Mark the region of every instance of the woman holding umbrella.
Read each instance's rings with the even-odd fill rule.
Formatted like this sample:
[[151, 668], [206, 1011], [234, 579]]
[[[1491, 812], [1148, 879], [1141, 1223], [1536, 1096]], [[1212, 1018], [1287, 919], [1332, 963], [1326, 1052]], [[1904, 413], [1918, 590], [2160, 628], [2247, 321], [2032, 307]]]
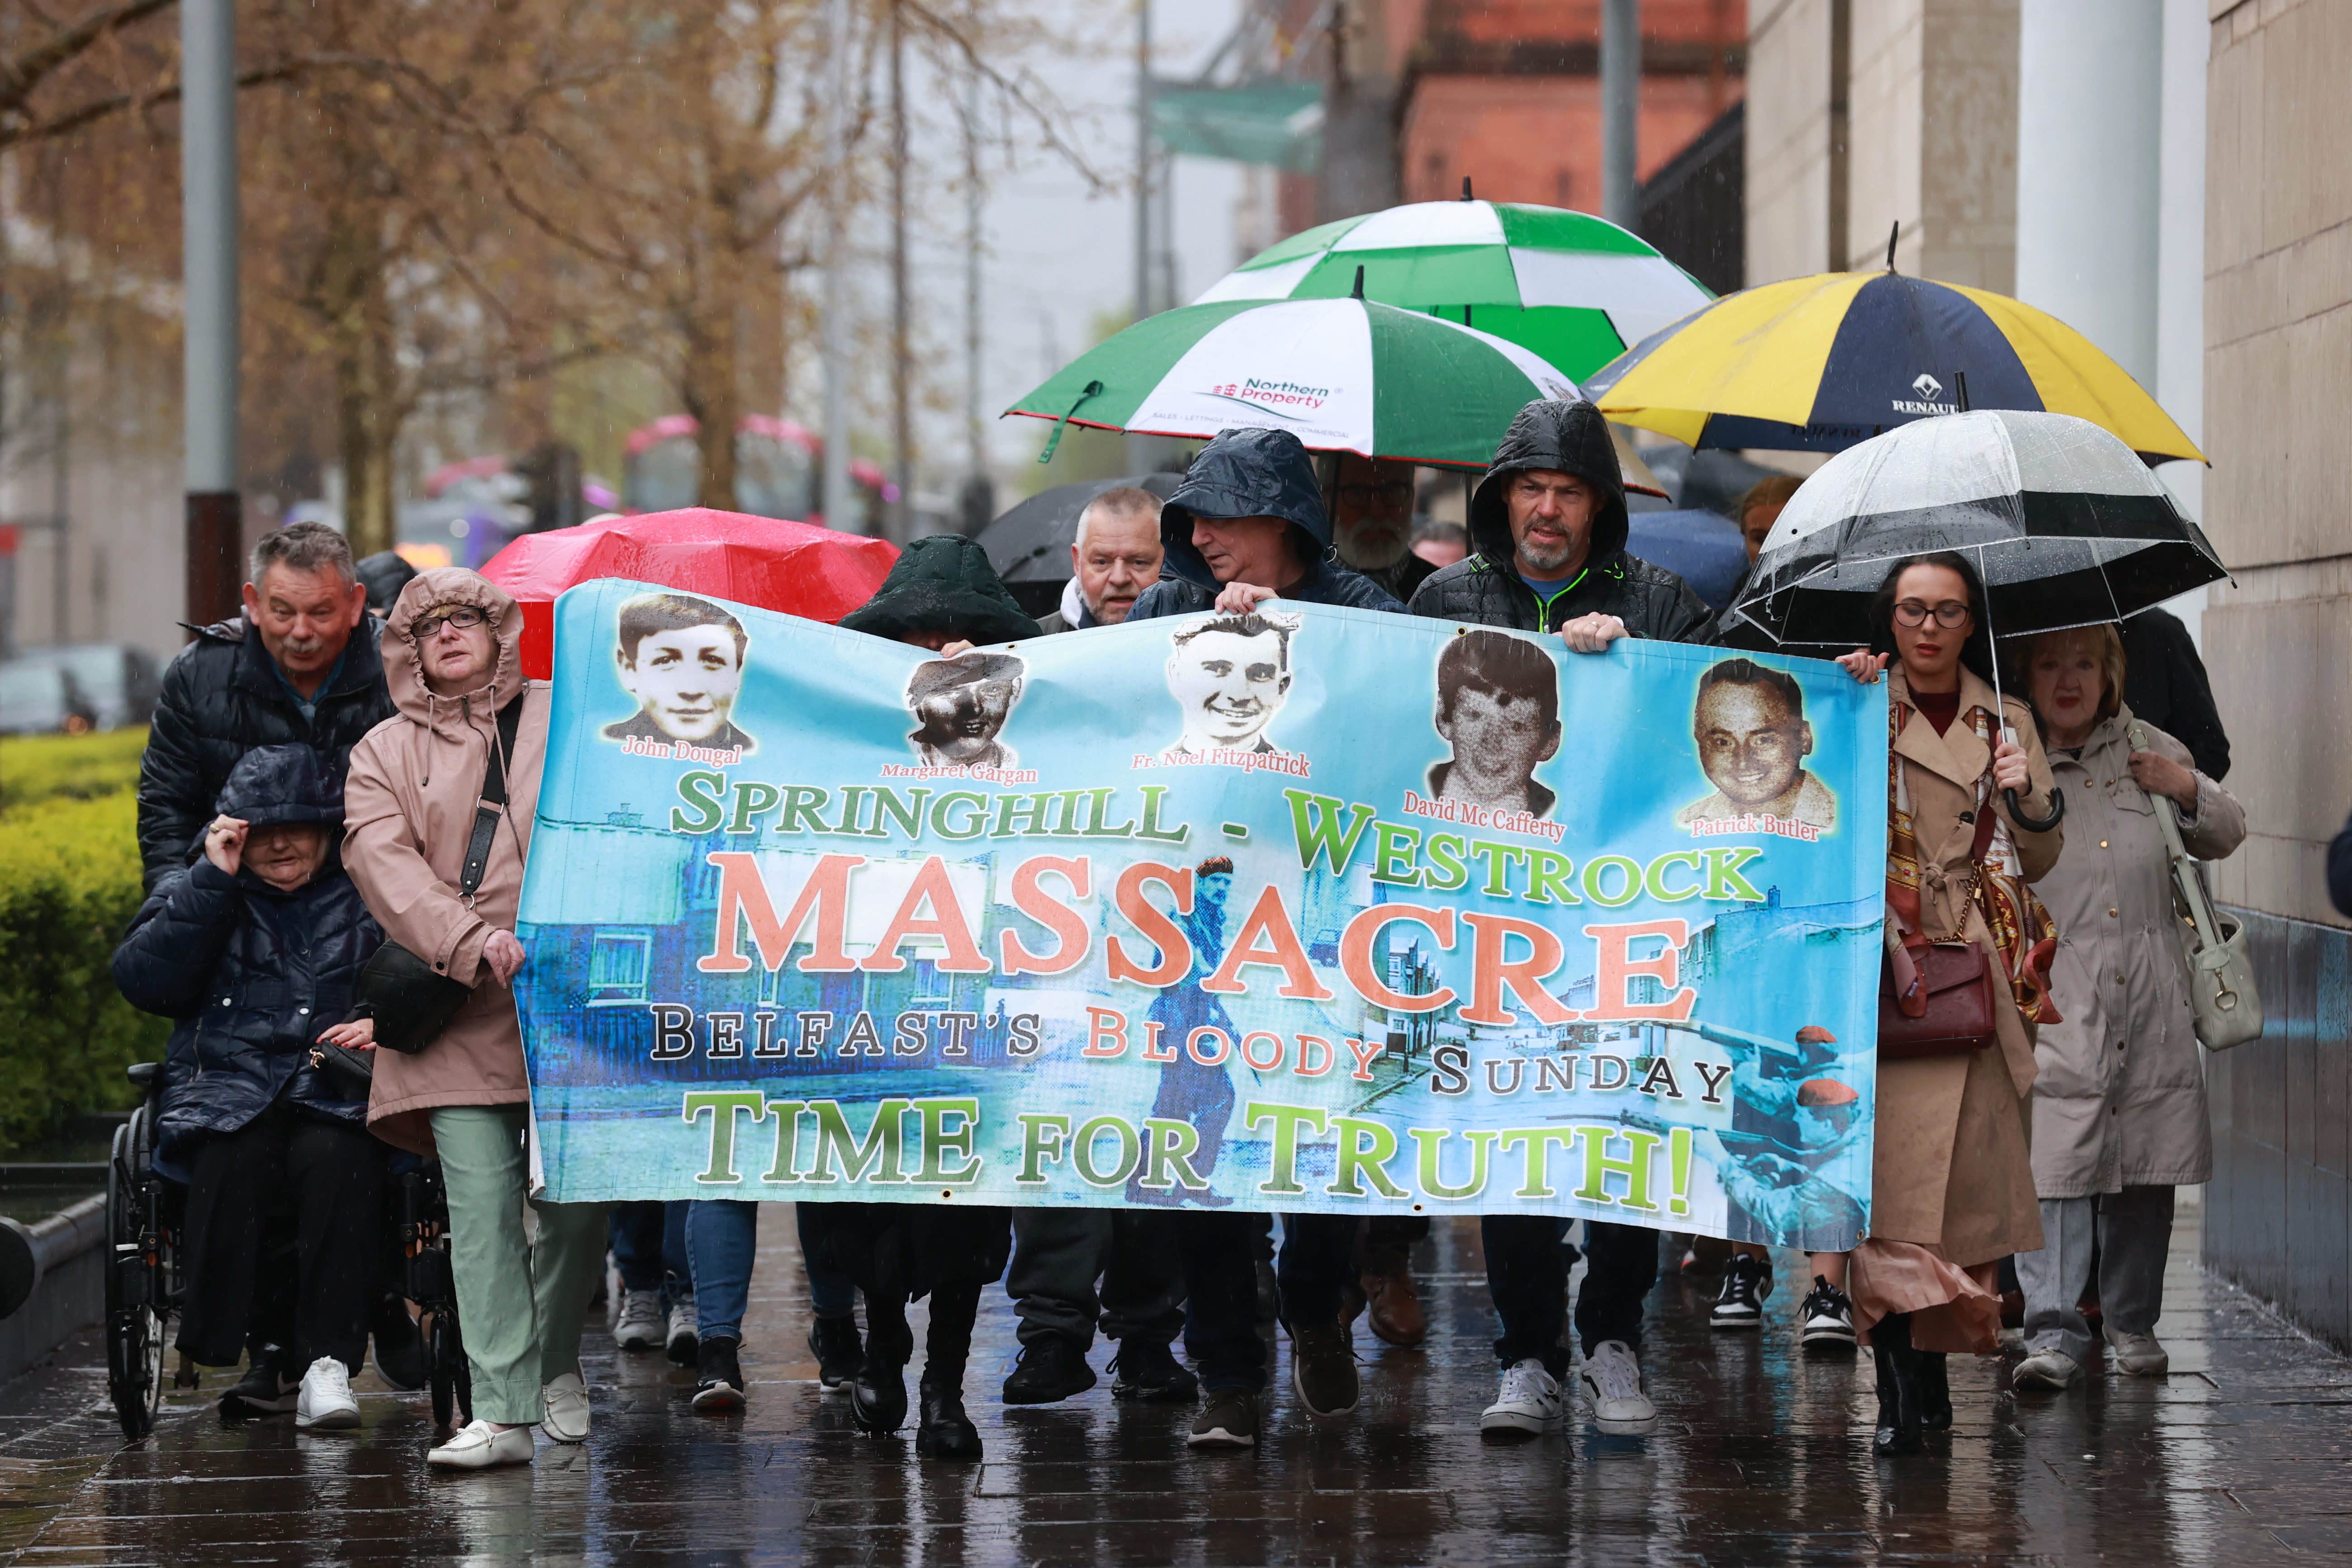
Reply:
[[1851, 1257], [1849, 1279], [1856, 1327], [1875, 1352], [1880, 1406], [1873, 1448], [1883, 1456], [1918, 1451], [1924, 1428], [1948, 1427], [1952, 1419], [1943, 1360], [1948, 1352], [1992, 1352], [2000, 1328], [1995, 1271], [2002, 1257], [2039, 1249], [2042, 1235], [2029, 1153], [2025, 1098], [2034, 1080], [2033, 1026], [2051, 1020], [2045, 978], [2051, 943], [2037, 939], [2039, 907], [2023, 887], [2049, 871], [2061, 851], [2051, 773], [2024, 703], [1998, 697], [1992, 685], [1985, 587], [1967, 556], [1944, 552], [1895, 561], [1870, 605], [1871, 645], [1838, 660], [1859, 680], [1890, 680], [1888, 904], [1890, 959], [1898, 978], [1920, 942], [1967, 942], [1981, 951], [1990, 974], [1995, 1038], [1991, 1048], [1879, 1062], [1871, 1233]]

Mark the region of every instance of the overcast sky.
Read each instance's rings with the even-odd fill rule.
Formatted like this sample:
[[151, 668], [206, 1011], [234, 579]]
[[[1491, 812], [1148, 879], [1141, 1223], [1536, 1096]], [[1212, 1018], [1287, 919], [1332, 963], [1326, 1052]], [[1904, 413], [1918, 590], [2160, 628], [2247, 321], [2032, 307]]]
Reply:
[[[1133, 205], [1127, 191], [1092, 196], [1083, 175], [1015, 130], [1028, 148], [1010, 170], [993, 158], [985, 214], [983, 387], [992, 454], [1002, 475], [1035, 451], [1036, 422], [992, 416], [1087, 345], [1097, 319], [1127, 310], [1133, 293]], [[1034, 59], [1031, 66], [1071, 111], [1078, 142], [1106, 176], [1131, 185], [1134, 164], [1133, 11], [1114, 0], [1044, 0], [1041, 8], [1063, 16], [1083, 47]], [[928, 379], [959, 404], [956, 412], [926, 411], [919, 442], [931, 473], [960, 468], [962, 451], [963, 206], [960, 192], [920, 215], [912, 256], [919, 334], [931, 353]], [[1176, 160], [1174, 184], [1178, 298], [1189, 299], [1227, 271], [1234, 260], [1234, 208], [1243, 176], [1237, 165], [1188, 158]], [[1229, 30], [1240, 8], [1237, 0], [1154, 0], [1155, 57], [1162, 77], [1190, 76]], [[918, 139], [916, 160], [961, 168], [961, 144], [951, 135], [936, 133]], [[887, 278], [866, 290], [873, 309], [887, 301]]]

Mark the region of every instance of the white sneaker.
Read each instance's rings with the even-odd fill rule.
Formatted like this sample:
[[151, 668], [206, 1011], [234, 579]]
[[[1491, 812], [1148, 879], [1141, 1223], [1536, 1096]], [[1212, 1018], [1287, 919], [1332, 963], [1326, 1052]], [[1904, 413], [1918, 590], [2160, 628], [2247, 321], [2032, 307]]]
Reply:
[[583, 1443], [589, 1435], [591, 1416], [589, 1397], [582, 1375], [576, 1372], [562, 1374], [542, 1386], [542, 1429], [552, 1441], [570, 1444]]
[[658, 1348], [665, 1344], [667, 1326], [660, 1304], [660, 1292], [656, 1289], [647, 1290], [628, 1290], [624, 1293], [622, 1309], [613, 1331], [616, 1346], [621, 1350], [640, 1351]]
[[1509, 1440], [1527, 1436], [1538, 1436], [1560, 1422], [1563, 1405], [1562, 1389], [1538, 1359], [1527, 1357], [1503, 1372], [1497, 1400], [1483, 1411], [1480, 1426], [1483, 1436]]
[[698, 1314], [694, 1294], [688, 1292], [682, 1296], [669, 1312], [666, 1342], [666, 1349], [668, 1359], [682, 1365], [692, 1366], [697, 1363], [698, 1352]]
[[307, 1430], [353, 1430], [361, 1425], [360, 1409], [351, 1392], [348, 1371], [338, 1358], [321, 1355], [312, 1363], [301, 1379], [295, 1406], [296, 1427]]
[[459, 1430], [446, 1443], [428, 1451], [428, 1466], [450, 1468], [484, 1468], [528, 1464], [532, 1460], [534, 1448], [529, 1426], [519, 1426], [495, 1432], [488, 1422], [478, 1418]]
[[1657, 1410], [1644, 1390], [1640, 1364], [1630, 1348], [1622, 1342], [1609, 1341], [1600, 1344], [1583, 1359], [1580, 1378], [1595, 1423], [1603, 1433], [1635, 1433], [1655, 1419]]
[[2134, 1376], [2164, 1376], [2168, 1374], [2168, 1353], [2151, 1333], [2123, 1332], [2102, 1329], [2111, 1353], [2110, 1358], [2120, 1371]]
[[2015, 1387], [2063, 1391], [2080, 1377], [2081, 1366], [2075, 1360], [2057, 1348], [2032, 1351], [2012, 1372], [2012, 1384]]

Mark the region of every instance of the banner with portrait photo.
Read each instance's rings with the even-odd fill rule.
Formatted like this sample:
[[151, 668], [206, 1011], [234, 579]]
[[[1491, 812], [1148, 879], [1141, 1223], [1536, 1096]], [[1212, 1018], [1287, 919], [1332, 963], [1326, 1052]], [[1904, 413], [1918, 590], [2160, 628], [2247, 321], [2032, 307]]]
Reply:
[[951, 658], [835, 627], [626, 583], [592, 582], [556, 605], [555, 700], [520, 921], [530, 958], [517, 983], [546, 1181], [557, 1200], [739, 1198], [1584, 1216], [1828, 1251], [1851, 1247], [1867, 1226], [1885, 822], [1885, 694], [1827, 664], [1631, 640], [1580, 657], [1550, 637], [1276, 601], [1249, 616], [1197, 615], [988, 647]]

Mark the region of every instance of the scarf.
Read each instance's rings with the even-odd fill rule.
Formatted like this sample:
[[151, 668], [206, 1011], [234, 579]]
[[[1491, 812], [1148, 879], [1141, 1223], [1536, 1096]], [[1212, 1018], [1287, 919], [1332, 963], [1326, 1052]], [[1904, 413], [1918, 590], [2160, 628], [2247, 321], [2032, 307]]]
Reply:
[[[1996, 808], [1990, 767], [1977, 781], [1970, 882], [1965, 903], [1973, 903], [1983, 916], [2021, 1016], [2032, 1025], [2063, 1022], [2052, 998], [2050, 972], [2056, 948], [2055, 923], [2025, 880], [2010, 827]], [[1889, 845], [1886, 900], [1905, 948], [1924, 947], [1928, 940], [1920, 932], [1923, 873], [1904, 763], [1894, 748], [1914, 708], [1907, 702], [1889, 701]], [[1965, 719], [1990, 753], [1997, 735], [1992, 716], [1978, 706]]]

